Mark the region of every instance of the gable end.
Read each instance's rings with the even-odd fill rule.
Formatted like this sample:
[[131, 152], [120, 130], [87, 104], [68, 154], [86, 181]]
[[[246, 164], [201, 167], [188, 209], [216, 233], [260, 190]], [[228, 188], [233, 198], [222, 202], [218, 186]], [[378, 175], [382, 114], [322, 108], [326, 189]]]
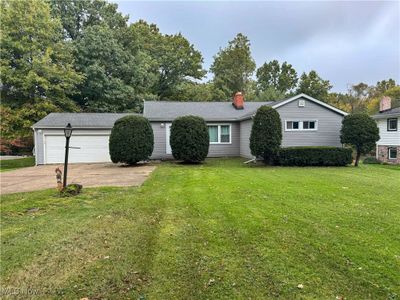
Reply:
[[333, 106], [321, 101], [314, 98], [305, 94], [300, 94], [293, 97], [278, 103], [274, 105], [272, 105], [272, 108], [276, 109], [287, 104], [300, 99], [303, 98], [320, 105], [343, 116], [349, 114]]

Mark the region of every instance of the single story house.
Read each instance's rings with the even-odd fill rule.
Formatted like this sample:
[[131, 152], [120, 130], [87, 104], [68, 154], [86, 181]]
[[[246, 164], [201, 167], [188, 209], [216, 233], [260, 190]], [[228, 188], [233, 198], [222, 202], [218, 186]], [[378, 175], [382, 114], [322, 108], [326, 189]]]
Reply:
[[[154, 134], [154, 149], [151, 159], [167, 159], [172, 158], [171, 149], [169, 142], [170, 127], [173, 120], [179, 116], [194, 115], [204, 118], [208, 125], [210, 138], [209, 157], [241, 156], [247, 158], [252, 158], [249, 143], [253, 117], [260, 106], [267, 105], [276, 109], [279, 113], [282, 121], [283, 147], [294, 146], [341, 146], [340, 139], [341, 122], [346, 113], [328, 104], [307, 95], [301, 94], [288, 99], [274, 102], [245, 102], [242, 94], [238, 92], [234, 97], [232, 102], [184, 102], [162, 101], [145, 101], [143, 115], [149, 120], [152, 126]], [[111, 130], [115, 121], [128, 114], [110, 113], [52, 113], [33, 125], [35, 145], [36, 164], [63, 163], [65, 142], [63, 129], [69, 122], [74, 129], [70, 142], [70, 147], [79, 147], [80, 149], [71, 148], [69, 162], [78, 163], [109, 162], [108, 141]]]
[[380, 102], [380, 106], [379, 113], [373, 116], [377, 123], [379, 130], [380, 139], [377, 143], [376, 148], [376, 158], [382, 162], [400, 164], [400, 107], [394, 108], [391, 107], [391, 97], [383, 97]]

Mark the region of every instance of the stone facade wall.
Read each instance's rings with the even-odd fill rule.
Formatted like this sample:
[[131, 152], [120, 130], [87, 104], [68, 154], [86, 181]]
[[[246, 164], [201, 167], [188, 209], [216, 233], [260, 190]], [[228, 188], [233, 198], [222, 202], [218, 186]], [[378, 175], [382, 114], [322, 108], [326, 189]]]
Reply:
[[[394, 146], [378, 145], [378, 152], [377, 159], [383, 162], [388, 163], [400, 164], [400, 146]], [[397, 159], [389, 159], [388, 156], [388, 149], [395, 147], [397, 148]]]

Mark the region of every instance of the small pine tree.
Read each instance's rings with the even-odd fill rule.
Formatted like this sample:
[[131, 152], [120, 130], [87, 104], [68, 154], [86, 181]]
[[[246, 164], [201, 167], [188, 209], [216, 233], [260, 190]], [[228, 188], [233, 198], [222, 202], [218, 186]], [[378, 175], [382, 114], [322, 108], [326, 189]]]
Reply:
[[268, 106], [261, 106], [257, 111], [255, 116], [253, 122], [250, 138], [250, 148], [252, 155], [258, 157], [262, 157], [266, 163], [273, 163], [277, 156], [281, 145], [282, 135], [281, 122], [279, 114], [276, 110]]
[[207, 158], [209, 146], [209, 135], [206, 123], [201, 117], [193, 116], [185, 116], [175, 119], [171, 124], [170, 143], [173, 157], [178, 160], [182, 160], [186, 162], [200, 162]]
[[379, 130], [375, 121], [371, 117], [366, 114], [362, 113], [352, 114], [345, 116], [342, 122], [341, 135], [341, 143], [351, 145], [356, 151], [356, 155], [355, 166], [358, 166], [359, 161], [361, 154], [366, 154], [374, 149], [376, 143], [379, 139]]
[[135, 164], [140, 161], [147, 160], [151, 155], [153, 151], [154, 141], [153, 131], [149, 121], [144, 117], [136, 115], [126, 116], [116, 121], [111, 132], [109, 143], [109, 148], [111, 159], [115, 164], [119, 162], [129, 164]]

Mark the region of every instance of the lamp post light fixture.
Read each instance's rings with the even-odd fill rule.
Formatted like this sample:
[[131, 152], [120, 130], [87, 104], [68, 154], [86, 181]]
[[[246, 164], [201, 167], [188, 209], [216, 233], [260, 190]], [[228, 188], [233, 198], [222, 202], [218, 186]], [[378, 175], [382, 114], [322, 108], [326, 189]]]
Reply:
[[67, 173], [68, 163], [69, 145], [69, 141], [72, 134], [72, 127], [70, 123], [68, 123], [66, 127], [64, 129], [64, 134], [66, 138], [65, 153], [64, 172], [63, 184], [63, 188], [66, 187], [67, 181]]

